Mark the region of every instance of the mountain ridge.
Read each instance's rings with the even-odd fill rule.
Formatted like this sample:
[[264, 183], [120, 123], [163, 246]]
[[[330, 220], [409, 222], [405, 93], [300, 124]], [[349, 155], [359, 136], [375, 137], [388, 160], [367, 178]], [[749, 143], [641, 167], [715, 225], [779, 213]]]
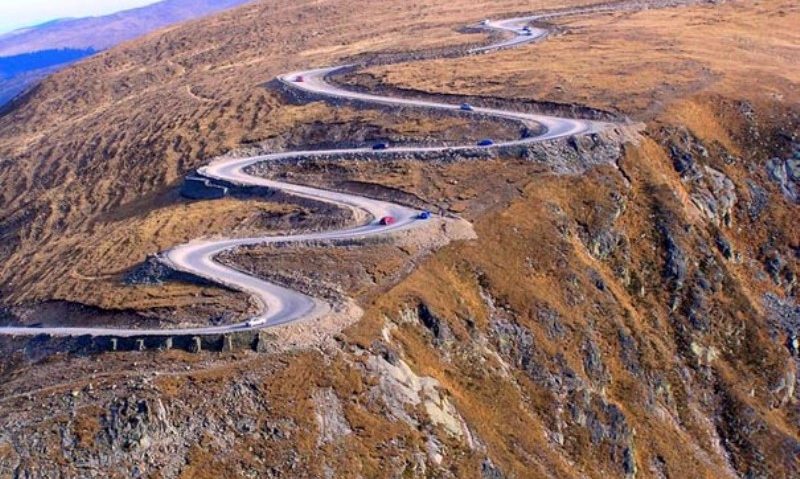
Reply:
[[4, 77], [0, 71], [0, 106], [5, 104], [37, 82], [61, 68], [100, 51], [159, 29], [185, 21], [189, 21], [242, 4], [249, 0], [165, 0], [154, 4], [101, 16], [92, 17], [55, 19], [35, 26], [23, 28], [0, 35], [0, 59], [8, 60], [29, 55], [32, 60], [49, 52], [64, 50], [87, 52], [68, 61], [53, 63], [43, 67], [37, 65]]
[[0, 57], [22, 54], [42, 50], [68, 48], [101, 50], [157, 29], [177, 22], [189, 20], [245, 3], [249, 0], [165, 0], [160, 2], [145, 6], [101, 16], [56, 19], [42, 24], [13, 31], [0, 36]]

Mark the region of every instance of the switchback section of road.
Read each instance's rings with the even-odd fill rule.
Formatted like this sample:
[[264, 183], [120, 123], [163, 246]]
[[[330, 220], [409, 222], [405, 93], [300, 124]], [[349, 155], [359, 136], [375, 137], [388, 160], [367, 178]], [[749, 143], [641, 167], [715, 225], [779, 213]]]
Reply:
[[[382, 150], [362, 149], [344, 149], [284, 152], [252, 157], [219, 159], [198, 170], [198, 175], [209, 180], [245, 187], [255, 186], [283, 191], [296, 197], [325, 202], [360, 211], [370, 220], [358, 226], [340, 230], [294, 235], [227, 239], [200, 239], [173, 248], [161, 254], [162, 261], [175, 269], [251, 295], [257, 303], [258, 313], [244, 323], [177, 329], [163, 329], [51, 327], [0, 327], [0, 334], [18, 336], [48, 335], [55, 336], [153, 336], [166, 334], [201, 336], [259, 329], [282, 325], [327, 314], [331, 306], [317, 299], [224, 265], [214, 260], [220, 253], [242, 247], [293, 242], [335, 241], [354, 240], [414, 229], [428, 221], [421, 218], [420, 211], [398, 204], [350, 194], [284, 182], [247, 174], [248, 167], [264, 162], [337, 156], [364, 155], [430, 154], [475, 150], [476, 144], [445, 147], [405, 147]], [[367, 104], [453, 111], [465, 110], [461, 105], [406, 98], [399, 98], [352, 91], [329, 83], [326, 78], [353, 66], [346, 65], [295, 72], [280, 76], [278, 80], [288, 87], [327, 98], [358, 101]], [[465, 111], [473, 114], [541, 125], [541, 135], [527, 138], [493, 143], [487, 148], [505, 148], [599, 132], [615, 125], [601, 122], [519, 112], [504, 109], [472, 107]], [[529, 25], [545, 18], [610, 10], [614, 7], [591, 7], [580, 9], [494, 21], [483, 21], [481, 28], [503, 32], [505, 39], [497, 43], [469, 50], [468, 54], [482, 54], [500, 49], [518, 47], [545, 38], [549, 31]], [[392, 224], [382, 224], [380, 218], [394, 218]]]

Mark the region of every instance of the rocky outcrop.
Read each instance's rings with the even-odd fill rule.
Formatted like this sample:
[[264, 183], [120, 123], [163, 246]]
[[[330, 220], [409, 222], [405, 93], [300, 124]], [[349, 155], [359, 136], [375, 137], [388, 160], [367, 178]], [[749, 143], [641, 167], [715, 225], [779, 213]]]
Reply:
[[773, 157], [767, 161], [765, 167], [770, 179], [779, 186], [784, 196], [789, 200], [800, 205], [800, 143], [795, 143], [791, 146], [793, 150], [790, 156], [785, 158]]
[[168, 265], [160, 255], [151, 255], [142, 263], [128, 271], [123, 277], [123, 281], [129, 285], [162, 284], [168, 281], [174, 281], [185, 282], [199, 285], [208, 286], [215, 284], [204, 278], [198, 276], [176, 270]]
[[603, 386], [610, 378], [600, 351], [596, 343], [589, 339], [584, 344], [584, 370], [582, 374], [569, 367], [564, 356], [549, 357], [537, 346], [535, 338], [529, 329], [502, 318], [496, 318], [492, 324], [492, 339], [500, 355], [516, 367], [521, 369], [538, 385], [549, 390], [555, 403], [550, 407], [554, 414], [550, 421], [549, 437], [554, 444], [565, 447], [571, 438], [587, 435], [593, 448], [607, 448], [620, 475], [632, 478], [638, 472], [634, 456], [634, 436], [632, 428], [628, 424], [625, 413], [616, 405], [608, 401], [602, 392]]
[[317, 438], [317, 445], [321, 446], [341, 440], [352, 433], [351, 427], [344, 415], [341, 402], [333, 389], [329, 388], [315, 390], [312, 397], [316, 410], [315, 415], [319, 431]]
[[[709, 148], [686, 130], [678, 130], [673, 134], [674, 138], [670, 144], [669, 149], [675, 169], [689, 189], [692, 201], [708, 220], [717, 225], [730, 227], [732, 223], [732, 212], [737, 200], [736, 188], [733, 182], [723, 172], [716, 169], [706, 163], [710, 155]], [[720, 154], [728, 154], [723, 150]]]

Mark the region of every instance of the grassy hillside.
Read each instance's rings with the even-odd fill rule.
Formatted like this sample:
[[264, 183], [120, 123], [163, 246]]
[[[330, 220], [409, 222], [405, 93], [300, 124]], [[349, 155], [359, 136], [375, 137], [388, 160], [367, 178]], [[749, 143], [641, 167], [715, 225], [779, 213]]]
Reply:
[[[48, 356], [35, 347], [9, 351], [0, 368], [0, 474], [129, 476], [130, 471], [161, 477], [709, 477], [794, 477], [798, 476], [798, 318], [800, 138], [798, 7], [786, 0], [735, 1], [559, 18], [546, 42], [487, 55], [371, 67], [339, 81], [376, 91], [551, 112], [592, 113], [643, 124], [640, 137], [620, 145], [600, 135], [482, 159], [455, 158], [317, 161], [271, 167], [262, 172], [294, 181], [441, 206], [473, 222], [478, 237], [426, 253], [409, 243], [296, 249], [253, 248], [225, 258], [262, 276], [303, 283], [309, 291], [352, 296], [365, 311], [360, 322], [317, 338], [312, 347], [292, 346], [313, 324], [271, 332], [271, 352], [200, 353], [162, 352]], [[488, 36], [460, 29], [479, 20], [566, 6], [564, 2], [503, 0], [490, 2], [294, 1], [271, 0], [250, 5], [115, 48], [52, 77], [15, 109], [0, 118], [0, 256], [0, 294], [11, 315], [60, 300], [105, 308], [104, 321], [121, 312], [193, 321], [246, 312], [246, 299], [220, 289], [181, 283], [127, 286], [121, 278], [150, 254], [198, 235], [263, 233], [330, 222], [329, 212], [258, 198], [185, 203], [176, 193], [183, 175], [219, 154], [389, 139], [409, 142], [513, 134], [493, 123], [466, 124], [462, 118], [290, 102], [267, 83], [278, 73], [374, 55], [484, 43]]]
[[57, 69], [99, 51], [170, 25], [194, 19], [244, 3], [245, 0], [208, 1], [203, 0], [165, 0], [151, 5], [106, 16], [56, 20], [29, 28], [13, 31], [0, 36], [0, 107], [28, 89]]
[[[323, 104], [287, 105], [277, 93], [262, 86], [277, 75], [297, 68], [341, 62], [349, 56], [371, 51], [424, 49], [486, 40], [484, 35], [465, 36], [454, 30], [489, 13], [544, 7], [545, 3], [483, 4], [469, 16], [453, 5], [410, 5], [407, 10], [409, 18], [397, 24], [398, 10], [377, 4], [369, 18], [348, 16], [345, 5], [268, 2], [242, 8], [121, 46], [50, 77], [30, 98], [0, 119], [0, 158], [10, 159], [0, 165], [6, 187], [0, 193], [4, 207], [0, 219], [1, 255], [6, 263], [1, 278], [7, 303], [54, 298], [109, 305], [94, 284], [53, 279], [73, 276], [73, 271], [98, 270], [105, 274], [131, 267], [156, 250], [141, 250], [123, 257], [110, 256], [99, 264], [92, 258], [96, 243], [104, 239], [103, 226], [126, 230], [131, 212], [141, 213], [155, 207], [174, 208], [172, 198], [185, 174], [216, 156], [245, 144], [264, 141], [272, 147], [306, 144], [309, 133], [329, 132], [335, 142], [345, 139], [352, 125], [376, 125], [389, 131], [371, 133], [380, 139], [388, 133], [413, 138], [436, 135], [425, 130], [449, 127], [425, 120], [422, 114], [410, 113], [411, 122], [375, 113], [331, 108]], [[72, 258], [67, 264], [56, 259], [64, 254]], [[43, 270], [43, 263], [56, 266]]]

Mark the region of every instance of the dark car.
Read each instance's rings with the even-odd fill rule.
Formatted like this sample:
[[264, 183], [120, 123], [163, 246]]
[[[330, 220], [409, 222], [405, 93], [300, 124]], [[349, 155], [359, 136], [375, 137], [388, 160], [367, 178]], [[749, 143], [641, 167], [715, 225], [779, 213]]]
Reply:
[[384, 142], [380, 142], [373, 145], [372, 148], [374, 150], [385, 150], [389, 148], [389, 147], [388, 143]]
[[384, 226], [388, 226], [393, 224], [396, 223], [396, 219], [391, 216], [387, 216], [380, 219], [379, 224]]
[[487, 138], [487, 139], [480, 140], [477, 144], [478, 146], [482, 147], [486, 147], [494, 145], [494, 141], [490, 139]]
[[418, 219], [425, 220], [430, 219], [432, 216], [431, 212], [430, 212], [426, 210], [419, 213], [417, 216]]
[[473, 106], [468, 103], [464, 103], [460, 105], [460, 110], [465, 111], [474, 111], [474, 110]]
[[304, 82], [305, 80], [303, 76], [301, 75], [299, 75], [294, 78], [294, 82]]

